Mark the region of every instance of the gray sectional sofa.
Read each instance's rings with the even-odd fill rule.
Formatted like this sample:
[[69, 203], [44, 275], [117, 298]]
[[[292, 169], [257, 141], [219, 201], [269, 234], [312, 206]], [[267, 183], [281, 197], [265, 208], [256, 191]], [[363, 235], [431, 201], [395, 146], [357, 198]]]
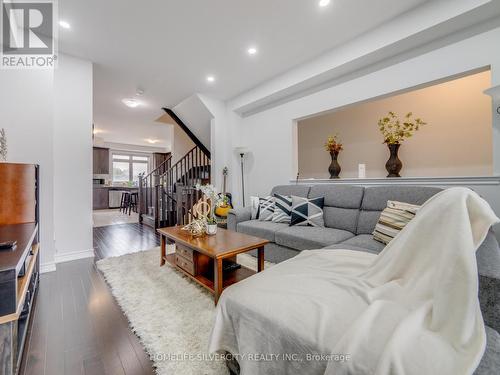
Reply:
[[[228, 229], [268, 239], [271, 243], [266, 246], [265, 259], [277, 263], [293, 257], [303, 250], [324, 248], [325, 250], [346, 249], [377, 254], [385, 248], [383, 244], [374, 240], [372, 234], [381, 212], [386, 207], [388, 199], [420, 205], [442, 189], [434, 187], [408, 186], [400, 185], [368, 187], [329, 184], [311, 185], [286, 185], [273, 188], [271, 194], [292, 195], [311, 198], [318, 197], [325, 197], [324, 216], [325, 228], [290, 226], [286, 224], [252, 220], [250, 208], [235, 209], [228, 213]], [[500, 374], [500, 251], [498, 243], [491, 230], [486, 239], [477, 252], [480, 286], [479, 296], [483, 315], [487, 329], [488, 344], [486, 353], [475, 375]]]

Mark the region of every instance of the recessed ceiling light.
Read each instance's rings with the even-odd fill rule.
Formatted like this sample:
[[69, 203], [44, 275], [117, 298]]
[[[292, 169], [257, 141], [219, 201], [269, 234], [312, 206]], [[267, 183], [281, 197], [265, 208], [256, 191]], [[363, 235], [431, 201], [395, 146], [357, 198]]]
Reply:
[[137, 100], [133, 98], [126, 98], [122, 100], [122, 103], [126, 105], [127, 107], [134, 108], [138, 107], [140, 104], [141, 103]]
[[60, 22], [59, 20], [59, 24], [62, 28], [66, 29], [70, 29], [71, 27], [71, 26], [67, 21], [61, 20]]
[[209, 75], [209, 77], [208, 75], [206, 79], [207, 81], [207, 82], [211, 83], [215, 82], [215, 77], [211, 75]]
[[250, 47], [247, 51], [249, 55], [253, 55], [257, 54], [257, 49], [254, 47]]
[[330, 0], [320, 0], [319, 2], [319, 6], [321, 7], [325, 7], [330, 4]]

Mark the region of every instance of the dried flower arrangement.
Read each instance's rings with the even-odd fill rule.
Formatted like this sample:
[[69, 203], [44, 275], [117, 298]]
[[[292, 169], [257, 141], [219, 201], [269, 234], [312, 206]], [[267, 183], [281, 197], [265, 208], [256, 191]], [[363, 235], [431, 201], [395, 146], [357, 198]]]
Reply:
[[343, 150], [343, 146], [337, 134], [334, 136], [328, 136], [327, 141], [324, 146], [326, 151], [331, 152], [338, 153]]
[[420, 127], [427, 124], [422, 119], [418, 118], [412, 119], [413, 113], [411, 112], [407, 113], [403, 121], [400, 120], [398, 116], [394, 112], [390, 111], [386, 117], [381, 118], [378, 122], [379, 129], [384, 138], [384, 143], [391, 144], [401, 144], [406, 139], [413, 136], [414, 132], [418, 131]]
[[197, 184], [195, 188], [201, 191], [205, 200], [201, 201], [193, 206], [192, 213], [193, 211], [193, 220], [187, 225], [183, 227], [183, 230], [189, 231], [192, 236], [202, 236], [206, 234], [215, 234], [217, 222], [214, 211], [221, 198], [214, 186], [209, 184], [205, 185]]

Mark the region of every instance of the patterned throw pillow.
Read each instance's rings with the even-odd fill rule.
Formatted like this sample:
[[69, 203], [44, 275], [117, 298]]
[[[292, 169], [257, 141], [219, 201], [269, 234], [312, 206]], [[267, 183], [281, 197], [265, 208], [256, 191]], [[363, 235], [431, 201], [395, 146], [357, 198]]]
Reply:
[[270, 196], [268, 196], [263, 198], [259, 198], [259, 220], [262, 221], [272, 221], [275, 209], [275, 201], [274, 197]]
[[388, 201], [387, 206], [381, 213], [380, 217], [373, 233], [374, 239], [387, 245], [392, 240], [415, 216], [420, 206], [396, 201]]
[[285, 196], [278, 194], [274, 194], [275, 202], [275, 209], [272, 221], [278, 223], [283, 223], [290, 224], [291, 220], [292, 202], [292, 198], [289, 196]]
[[323, 209], [324, 205], [324, 197], [310, 199], [296, 196], [292, 196], [292, 210], [291, 221], [290, 225], [324, 227]]

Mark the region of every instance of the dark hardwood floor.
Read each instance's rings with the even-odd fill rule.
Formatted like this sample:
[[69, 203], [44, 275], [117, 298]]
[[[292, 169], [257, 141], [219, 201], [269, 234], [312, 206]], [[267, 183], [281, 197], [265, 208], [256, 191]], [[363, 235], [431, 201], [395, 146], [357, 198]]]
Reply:
[[[129, 329], [127, 319], [114, 299], [103, 277], [96, 268], [93, 258], [57, 264], [57, 271], [41, 275], [40, 286], [30, 338], [21, 373], [25, 375], [106, 375], [110, 374], [131, 375], [154, 374], [152, 363], [134, 333]], [[96, 259], [110, 257], [152, 248], [159, 245], [159, 239], [153, 229], [139, 224], [122, 224], [94, 229], [94, 243]]]
[[137, 223], [131, 224], [123, 224], [94, 228], [93, 234], [95, 254], [97, 259], [118, 256], [137, 251], [150, 249], [160, 245], [159, 237], [151, 227]]

